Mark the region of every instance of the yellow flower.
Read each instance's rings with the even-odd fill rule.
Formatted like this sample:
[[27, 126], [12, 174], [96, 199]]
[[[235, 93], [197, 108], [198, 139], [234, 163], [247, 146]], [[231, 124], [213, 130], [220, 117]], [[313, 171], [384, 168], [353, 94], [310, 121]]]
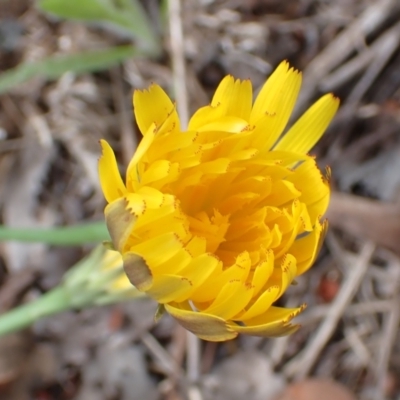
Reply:
[[326, 222], [319, 222], [329, 203], [329, 184], [317, 167], [314, 159], [306, 154], [322, 135], [338, 108], [338, 100], [330, 94], [323, 96], [288, 130], [284, 131], [293, 109], [301, 84], [301, 74], [283, 61], [269, 78], [252, 105], [252, 87], [250, 81], [235, 80], [232, 76], [225, 77], [218, 87], [210, 105], [200, 109], [192, 116], [187, 131], [182, 131], [175, 105], [160, 87], [153, 84], [147, 91], [135, 91], [133, 101], [136, 120], [143, 138], [127, 168], [125, 184], [119, 174], [114, 154], [107, 142], [101, 142], [103, 152], [99, 164], [101, 185], [108, 204], [105, 210], [106, 221], [114, 246], [123, 256], [125, 271], [133, 285], [156, 300], [185, 327], [201, 338], [213, 341], [231, 340], [240, 333], [270, 337], [285, 335], [294, 332], [299, 326], [289, 323], [304, 307], [290, 309], [273, 306], [295, 278], [310, 267], [317, 256], [326, 228]]

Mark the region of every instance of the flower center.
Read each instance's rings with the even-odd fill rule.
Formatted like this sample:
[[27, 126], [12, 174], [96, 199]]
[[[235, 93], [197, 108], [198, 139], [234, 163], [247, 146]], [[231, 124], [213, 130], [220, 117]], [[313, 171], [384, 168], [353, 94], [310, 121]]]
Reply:
[[190, 225], [190, 230], [193, 235], [205, 238], [207, 243], [207, 247], [206, 248], [208, 252], [216, 253], [219, 247], [222, 243], [226, 241], [225, 236], [229, 228], [229, 215], [224, 215], [220, 214], [216, 209], [210, 217], [205, 211], [200, 212], [193, 217], [188, 217]]
[[276, 260], [283, 256], [289, 249], [299, 234], [311, 228], [306, 206], [298, 200], [301, 193], [285, 176], [293, 173], [288, 168], [276, 166], [271, 170], [270, 166], [262, 167], [250, 164], [247, 169], [233, 173], [229, 172], [208, 180], [206, 185], [185, 188], [178, 197], [188, 220], [190, 233], [194, 236], [203, 237], [206, 241], [206, 250], [216, 255], [223, 263], [225, 267], [233, 265], [239, 254], [245, 252], [249, 254], [252, 265], [258, 264], [266, 248], [274, 251]]

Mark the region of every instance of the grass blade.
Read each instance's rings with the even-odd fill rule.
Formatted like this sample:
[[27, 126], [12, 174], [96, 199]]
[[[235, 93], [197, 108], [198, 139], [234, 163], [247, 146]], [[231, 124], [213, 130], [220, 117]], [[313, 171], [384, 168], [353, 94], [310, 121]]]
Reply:
[[159, 40], [146, 13], [138, 0], [42, 0], [38, 0], [38, 7], [43, 11], [61, 18], [79, 20], [89, 22], [101, 22], [113, 25], [115, 27], [121, 29], [137, 40], [137, 46], [147, 54], [155, 56], [161, 53], [160, 40]]
[[106, 240], [110, 240], [108, 232], [104, 221], [100, 222], [95, 222], [66, 227], [61, 227], [45, 229], [31, 228], [23, 228], [23, 229], [0, 226], [0, 241], [9, 240], [27, 242], [39, 242], [51, 245], [69, 246], [85, 244], [86, 243], [97, 243]]
[[23, 63], [12, 69], [0, 74], [0, 94], [5, 92], [15, 86], [37, 76], [48, 79], [55, 79], [69, 71], [77, 73], [93, 72], [106, 69], [138, 54], [138, 51], [131, 46], [120, 46], [103, 50], [99, 50], [69, 55], [59, 56], [54, 56], [35, 63]]

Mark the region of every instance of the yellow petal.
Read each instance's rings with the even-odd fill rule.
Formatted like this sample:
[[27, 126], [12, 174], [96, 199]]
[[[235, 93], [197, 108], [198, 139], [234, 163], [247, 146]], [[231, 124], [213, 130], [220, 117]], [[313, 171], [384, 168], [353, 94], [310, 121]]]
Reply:
[[196, 257], [201, 255], [206, 252], [206, 246], [207, 244], [205, 238], [196, 236], [194, 236], [186, 246], [187, 249], [193, 257]]
[[296, 258], [297, 262], [297, 276], [302, 274], [307, 271], [317, 258], [319, 252], [323, 242], [328, 226], [327, 221], [324, 221], [322, 224], [317, 220], [314, 228], [312, 232], [299, 239], [295, 241], [289, 251]]
[[[161, 87], [153, 83], [148, 90], [142, 90], [144, 91], [137, 90], [134, 92], [133, 99], [134, 112], [138, 126], [142, 134], [146, 135], [150, 127], [154, 124], [156, 129], [163, 124], [171, 113], [176, 113], [175, 106]], [[179, 126], [176, 126], [177, 130], [179, 130]]]
[[158, 190], [149, 186], [143, 186], [138, 190], [138, 194], [142, 197], [145, 202], [146, 206], [146, 208], [156, 209], [161, 207], [162, 205], [166, 203], [167, 199], [168, 196]]
[[277, 337], [290, 334], [296, 331], [299, 327], [299, 325], [290, 324], [290, 321], [302, 311], [304, 310], [305, 306], [293, 309], [289, 309], [276, 307], [270, 307], [265, 314], [246, 321], [244, 327], [233, 323], [228, 324], [231, 329], [239, 333], [267, 337]]
[[222, 266], [219, 268], [217, 267], [220, 262], [214, 255], [205, 253], [196, 258], [191, 260], [184, 268], [178, 271], [179, 276], [183, 279], [190, 283], [192, 289], [188, 291], [180, 296], [175, 297], [174, 301], [178, 302], [182, 302], [188, 299], [195, 290], [199, 287], [217, 270], [222, 268]]
[[102, 154], [100, 158], [98, 166], [100, 182], [101, 184], [102, 190], [107, 201], [109, 203], [121, 197], [126, 193], [126, 189], [120, 174], [118, 170], [116, 159], [113, 151], [109, 145], [105, 140], [99, 140], [102, 148]]
[[313, 221], [319, 216], [323, 215], [326, 211], [330, 200], [330, 189], [328, 181], [324, 177], [313, 159], [309, 159], [302, 163], [295, 169], [295, 173], [287, 179], [295, 184], [301, 185], [301, 195], [299, 196], [299, 200], [307, 205], [307, 209], [310, 219]]
[[280, 286], [271, 286], [264, 291], [249, 308], [244, 314], [240, 316], [240, 321], [246, 321], [266, 312], [277, 299], [279, 295], [280, 290]]
[[232, 159], [230, 160], [248, 160], [253, 158], [257, 155], [259, 151], [258, 149], [251, 148], [243, 150], [239, 151], [238, 151], [232, 154], [230, 158]]
[[278, 297], [282, 296], [286, 290], [293, 281], [297, 274], [297, 262], [295, 257], [291, 254], [285, 254], [281, 260], [276, 260], [281, 264], [275, 268], [268, 282], [269, 285], [279, 286], [281, 290], [280, 291]]
[[175, 163], [171, 163], [170, 161], [166, 160], [158, 160], [153, 163], [150, 166], [145, 172], [142, 177], [141, 182], [144, 185], [148, 185], [153, 184], [158, 181], [166, 181], [166, 178], [170, 178], [167, 180], [170, 182], [178, 178], [179, 174], [179, 164]]
[[257, 265], [253, 275], [252, 284], [254, 288], [254, 295], [257, 295], [264, 286], [270, 277], [273, 271], [274, 267], [274, 252], [270, 249], [266, 251], [266, 259], [261, 262]]
[[234, 318], [237, 314], [245, 309], [252, 297], [254, 290], [250, 287], [245, 285], [240, 281], [230, 281], [224, 285], [213, 302], [208, 308], [204, 310], [204, 313], [214, 315], [228, 320]]
[[145, 211], [141, 217], [137, 221], [135, 228], [135, 232], [142, 237], [148, 235], [149, 230], [160, 232], [158, 228], [162, 227], [156, 223], [162, 223], [170, 225], [172, 217], [180, 215], [177, 206], [175, 198], [171, 204], [170, 200], [173, 196], [168, 195], [164, 195], [164, 203], [158, 208], [152, 208], [150, 203], [143, 199], [145, 208]]
[[136, 216], [142, 215], [145, 212], [146, 208], [146, 204], [143, 198], [143, 197], [136, 193], [128, 193], [125, 197], [127, 204], [126, 208], [133, 214]]
[[281, 150], [290, 151], [303, 154], [309, 152], [321, 137], [336, 113], [339, 106], [339, 100], [331, 94], [327, 94], [319, 99], [317, 102], [312, 105], [281, 139], [274, 148], [274, 150]]
[[164, 263], [160, 263], [152, 266], [152, 271], [154, 275], [171, 274], [182, 276], [181, 271], [186, 268], [189, 263], [193, 260], [193, 257], [185, 247], [182, 247], [178, 252], [167, 259]]
[[250, 115], [252, 103], [252, 86], [250, 80], [245, 80], [235, 79], [231, 76], [227, 76], [220, 83], [212, 99], [212, 106], [217, 107], [219, 104], [226, 109], [224, 115], [229, 115], [241, 118], [248, 121]]
[[231, 162], [230, 159], [224, 158], [220, 158], [215, 160], [203, 163], [199, 165], [199, 169], [205, 174], [223, 174], [227, 172]]
[[292, 68], [290, 68], [288, 63], [285, 61], [279, 65], [266, 82], [262, 88], [255, 101], [250, 118], [250, 123], [257, 125], [253, 133], [253, 137], [258, 138], [258, 147], [263, 148], [270, 148], [278, 138], [287, 124], [294, 107], [301, 85], [301, 74]]
[[198, 132], [177, 132], [170, 135], [164, 135], [157, 138], [157, 145], [149, 149], [148, 154], [149, 159], [154, 160], [164, 159], [168, 159], [171, 161], [175, 154], [180, 157], [183, 150], [188, 147], [193, 145], [196, 141], [198, 137]]
[[199, 109], [190, 120], [188, 130], [193, 131], [198, 130], [204, 126], [218, 120], [222, 117], [229, 116], [237, 117], [248, 122], [250, 114], [252, 99], [252, 89], [251, 82], [248, 80], [240, 81], [239, 79], [235, 80], [232, 76], [226, 76], [221, 82], [217, 89], [210, 105]]
[[[160, 146], [157, 141], [161, 139], [164, 132], [166, 137], [170, 139], [180, 133], [177, 127], [180, 121], [174, 121], [174, 117], [176, 113], [171, 113], [159, 128], [156, 123], [152, 123], [147, 130], [128, 166], [127, 171], [127, 185], [129, 190], [137, 191], [142, 182], [142, 175], [145, 169], [145, 164], [150, 164], [154, 161], [161, 158], [165, 153], [168, 147], [163, 148], [161, 143]], [[175, 162], [173, 165], [177, 165]]]
[[134, 226], [138, 218], [132, 213], [127, 210], [128, 202], [123, 197], [118, 200], [114, 201], [107, 206], [105, 210], [105, 216], [107, 228], [109, 232], [114, 248], [121, 253], [125, 252], [125, 248]]
[[192, 289], [192, 285], [191, 282], [185, 279], [180, 276], [172, 275], [164, 275], [155, 276], [153, 279], [152, 286], [145, 292], [151, 297], [157, 301], [162, 304], [174, 301], [178, 298], [184, 297], [185, 298]]
[[204, 253], [197, 257], [192, 260], [184, 269], [179, 271], [179, 275], [192, 282], [194, 287], [199, 287], [207, 279], [211, 276], [211, 274], [217, 270], [217, 267], [220, 262], [220, 260], [212, 254]]
[[201, 339], [216, 342], [229, 340], [236, 337], [237, 333], [232, 331], [228, 326], [225, 320], [215, 316], [180, 308], [183, 305], [179, 305], [174, 306], [170, 304], [166, 304], [165, 307], [168, 312], [185, 328], [193, 333]]
[[279, 246], [274, 249], [274, 254], [276, 259], [277, 259], [286, 254], [294, 242], [296, 238], [300, 233], [304, 232], [304, 228], [308, 227], [307, 222], [308, 216], [303, 217], [304, 214], [307, 214], [306, 206], [302, 203], [295, 199], [292, 204], [292, 228], [283, 238]]
[[273, 183], [270, 196], [268, 196], [267, 201], [268, 206], [272, 206], [276, 207], [284, 205], [290, 201], [292, 201], [297, 198], [301, 195], [301, 191], [297, 189], [295, 184], [287, 180], [279, 180]]
[[197, 303], [205, 303], [211, 301], [216, 298], [220, 292], [222, 287], [228, 282], [233, 281], [238, 281], [243, 283], [246, 281], [250, 271], [251, 265], [251, 261], [248, 252], [243, 252], [237, 256], [234, 264], [222, 271], [221, 263], [218, 264], [218, 270], [216, 267], [214, 274], [202, 285], [198, 287], [196, 291], [192, 295], [192, 300]]
[[209, 123], [203, 125], [197, 128], [197, 132], [210, 131], [219, 131], [224, 132], [239, 133], [243, 131], [248, 125], [247, 121], [241, 118], [234, 116], [224, 116]]
[[127, 176], [133, 179], [137, 179], [140, 183], [142, 177], [138, 174], [137, 165], [146, 154], [153, 143], [155, 139], [156, 135], [156, 127], [153, 123], [146, 132], [146, 134], [139, 144], [128, 166], [127, 172]]
[[[177, 254], [179, 250], [183, 248], [183, 244], [176, 233], [172, 232], [169, 232], [162, 235], [150, 238], [150, 239], [142, 241], [132, 247], [131, 251], [143, 257], [151, 269], [153, 265], [156, 267], [160, 264], [165, 263], [172, 257]], [[174, 273], [172, 269], [164, 272], [168, 273]], [[173, 268], [176, 266], [172, 265], [169, 267]]]

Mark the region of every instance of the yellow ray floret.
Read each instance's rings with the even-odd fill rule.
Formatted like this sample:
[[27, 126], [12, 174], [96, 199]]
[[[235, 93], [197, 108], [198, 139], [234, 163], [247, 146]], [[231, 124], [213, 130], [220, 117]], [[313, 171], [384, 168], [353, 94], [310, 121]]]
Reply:
[[133, 101], [136, 120], [143, 137], [127, 168], [125, 182], [121, 179], [113, 151], [105, 141], [100, 141], [103, 150], [99, 165], [101, 187], [108, 203], [104, 212], [114, 248], [122, 255], [126, 274], [134, 286], [154, 299], [186, 328], [204, 340], [219, 341], [235, 338], [239, 333], [269, 337], [275, 337], [292, 333], [299, 327], [290, 321], [305, 307], [290, 309], [273, 306], [296, 278], [310, 268], [317, 256], [328, 225], [321, 218], [328, 207], [330, 192], [328, 179], [319, 171], [315, 159], [307, 154], [325, 131], [338, 109], [338, 100], [330, 94], [323, 96], [288, 130], [287, 126], [301, 86], [301, 74], [283, 61], [261, 89], [253, 104], [251, 83], [228, 76], [222, 80], [210, 104], [196, 111], [190, 120], [187, 131], [182, 131], [175, 105], [161, 88], [153, 83], [148, 90], [135, 92]]

